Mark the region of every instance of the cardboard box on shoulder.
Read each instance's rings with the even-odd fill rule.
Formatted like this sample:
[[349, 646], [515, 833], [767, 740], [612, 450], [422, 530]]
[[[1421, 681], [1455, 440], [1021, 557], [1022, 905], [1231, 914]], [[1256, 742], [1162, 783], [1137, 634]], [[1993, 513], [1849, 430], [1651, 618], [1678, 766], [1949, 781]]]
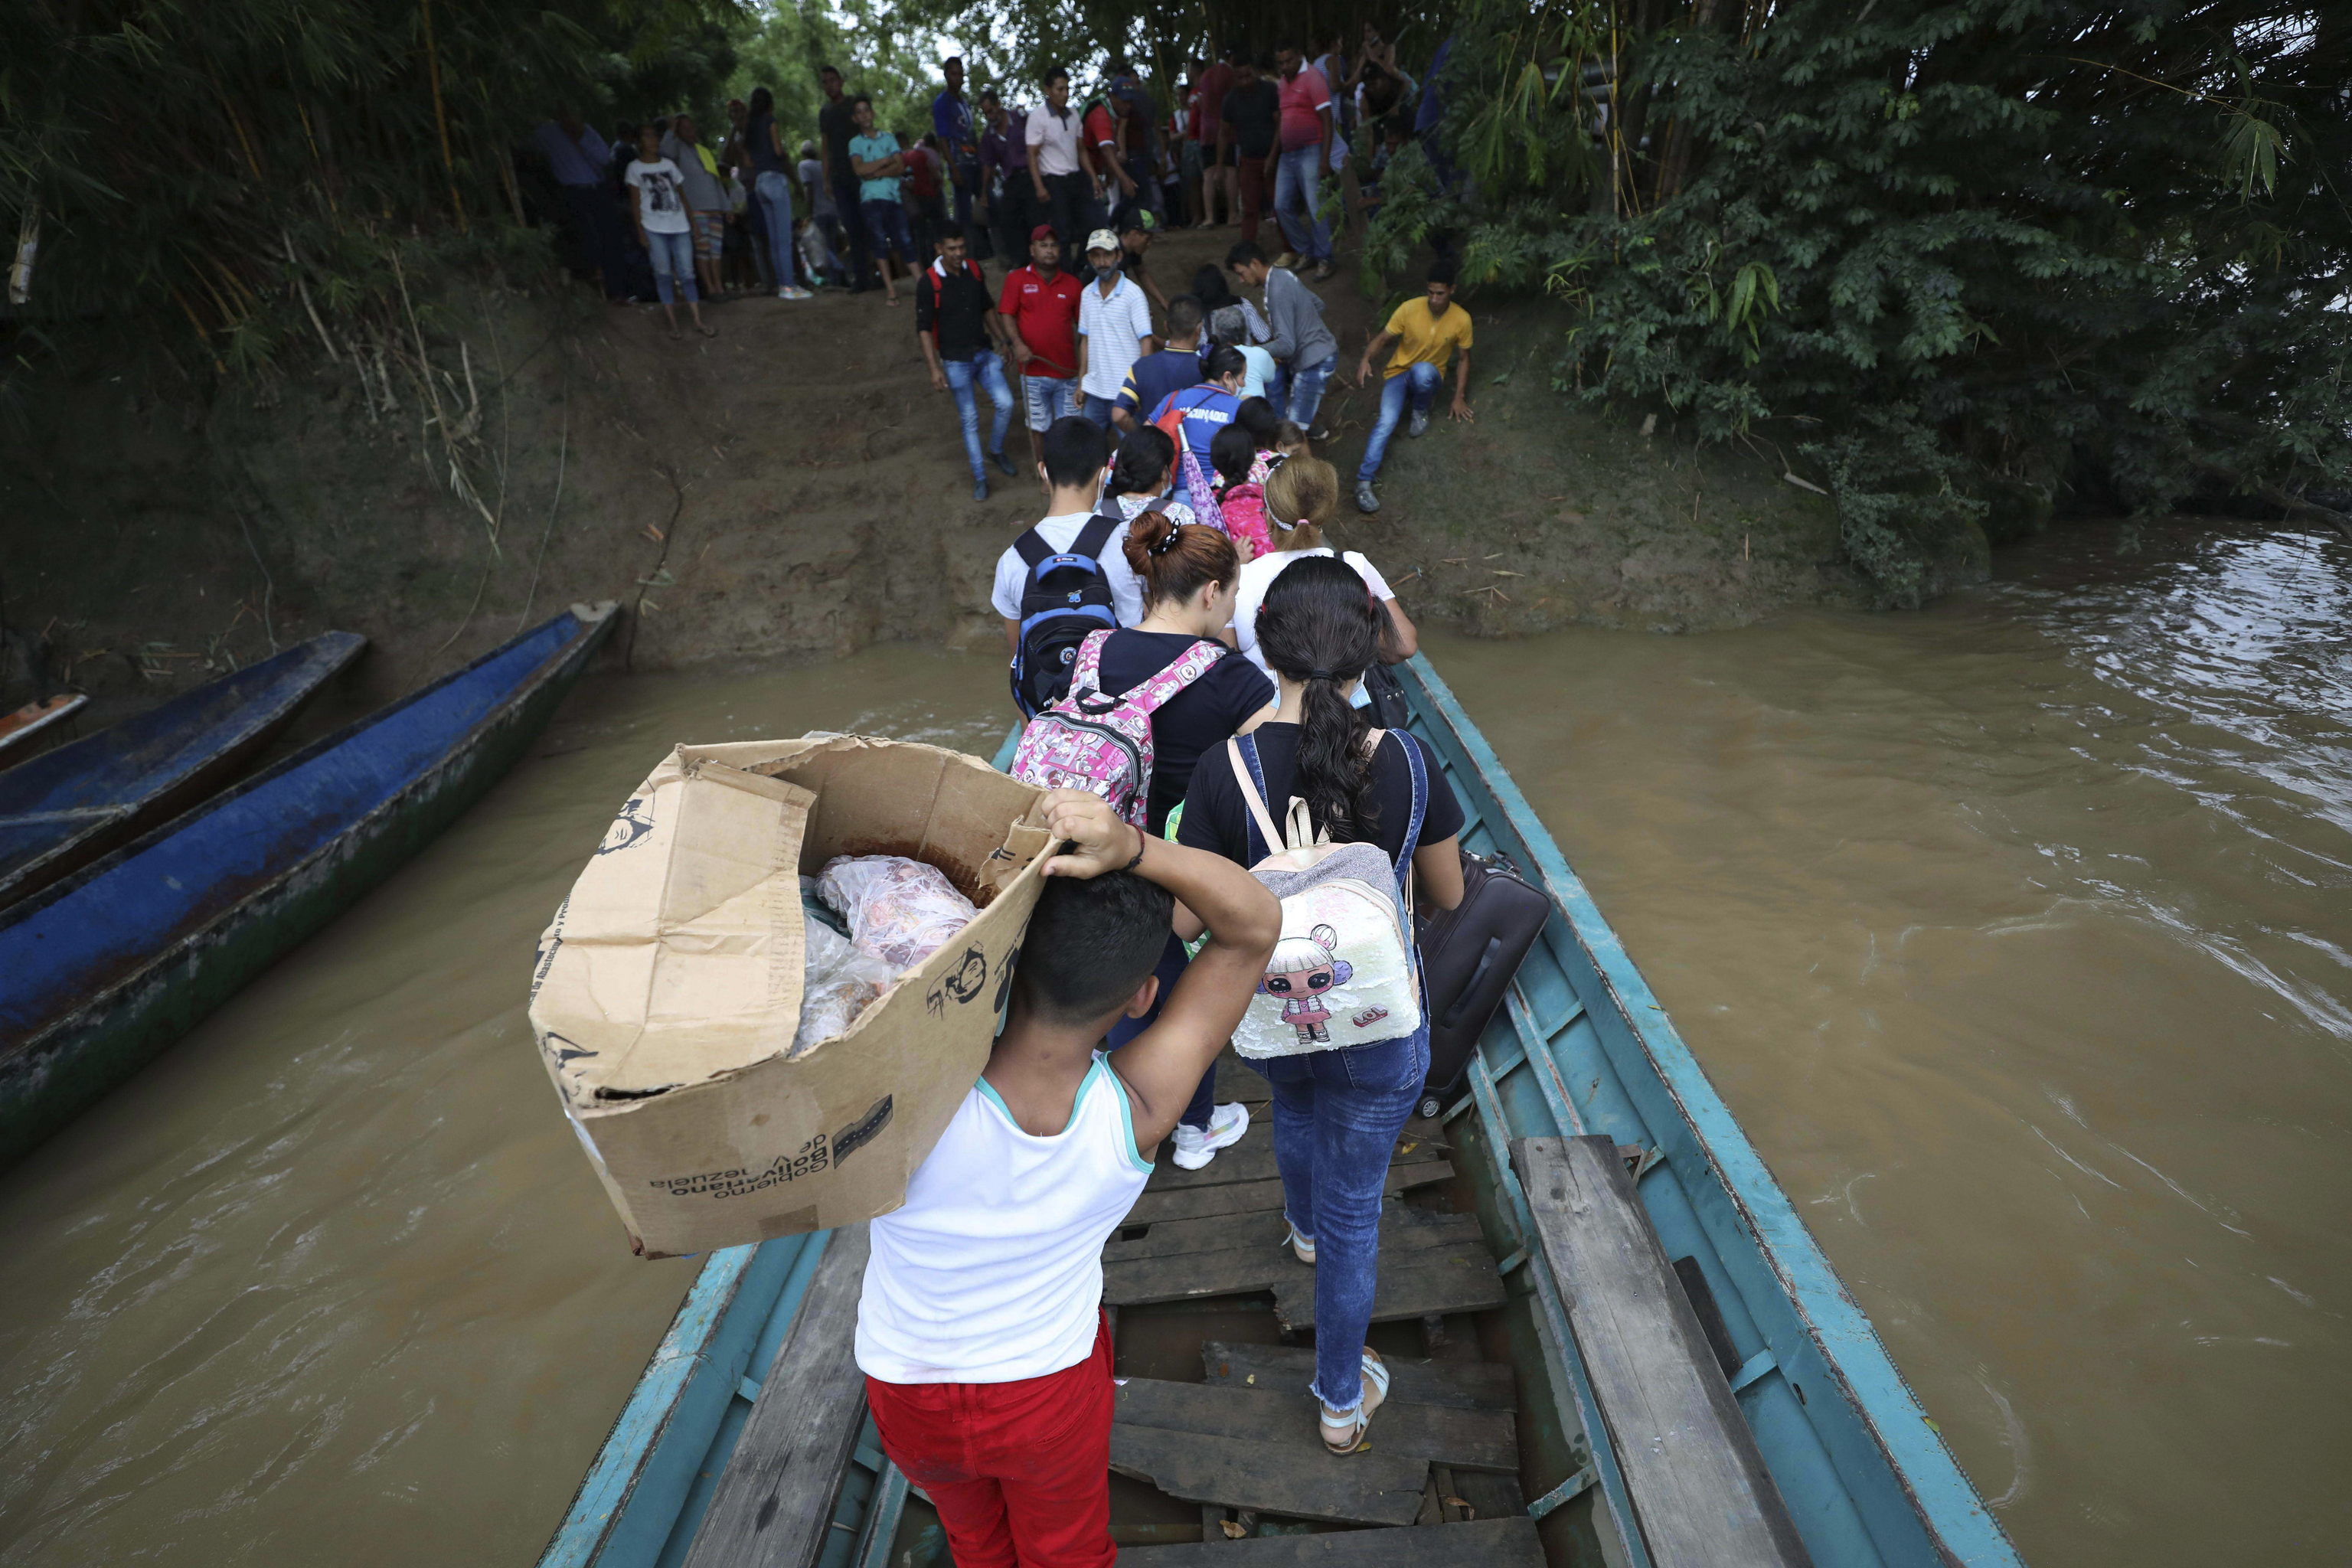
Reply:
[[[827, 1228], [891, 1212], [986, 1062], [1039, 882], [1047, 834], [1034, 819], [1041, 793], [971, 757], [935, 747], [852, 736], [677, 747], [631, 795], [541, 940], [529, 1011], [536, 1039], [564, 1109], [641, 1256], [666, 1257]], [[939, 868], [980, 909], [960, 935], [901, 976], [839, 1037], [788, 1060], [800, 1017], [805, 953], [800, 879], [838, 855], [905, 855]]]

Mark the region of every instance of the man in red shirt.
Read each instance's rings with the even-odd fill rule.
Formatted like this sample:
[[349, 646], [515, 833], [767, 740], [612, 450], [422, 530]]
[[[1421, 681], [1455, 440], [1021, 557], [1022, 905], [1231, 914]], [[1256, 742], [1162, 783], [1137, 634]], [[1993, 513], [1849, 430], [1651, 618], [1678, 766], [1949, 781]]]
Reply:
[[1328, 279], [1335, 271], [1329, 223], [1318, 215], [1320, 179], [1328, 170], [1335, 110], [1327, 84], [1316, 68], [1306, 64], [1297, 45], [1286, 41], [1276, 48], [1279, 79], [1279, 161], [1275, 189], [1275, 215], [1292, 252], [1312, 268], [1315, 280]]
[[[1221, 147], [1221, 131], [1223, 101], [1235, 76], [1233, 66], [1226, 60], [1216, 60], [1196, 77], [1197, 108], [1191, 125], [1193, 138], [1201, 143], [1204, 176], [1200, 226], [1209, 226], [1215, 219], [1219, 195], [1223, 196], [1224, 223], [1229, 226], [1237, 219], [1232, 163]], [[1228, 47], [1229, 59], [1240, 51]]]
[[1026, 416], [1034, 460], [1042, 462], [1041, 436], [1056, 420], [1078, 412], [1076, 396], [1077, 385], [1076, 326], [1082, 286], [1077, 279], [1059, 269], [1060, 243], [1051, 224], [1038, 224], [1030, 235], [1031, 265], [1007, 274], [998, 309], [1010, 331], [1013, 359], [1021, 368]]
[[942, 160], [939, 153], [937, 133], [926, 133], [919, 139], [907, 138], [904, 157], [908, 171], [906, 184], [914, 208], [914, 238], [919, 257], [933, 254], [940, 239], [949, 232], [942, 178]]

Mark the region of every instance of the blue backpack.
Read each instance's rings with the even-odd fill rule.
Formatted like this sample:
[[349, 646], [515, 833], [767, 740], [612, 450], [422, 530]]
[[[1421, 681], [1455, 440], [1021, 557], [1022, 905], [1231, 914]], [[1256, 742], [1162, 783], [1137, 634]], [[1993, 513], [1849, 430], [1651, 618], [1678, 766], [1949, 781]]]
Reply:
[[1115, 531], [1124, 532], [1128, 522], [1114, 512], [1092, 516], [1066, 552], [1054, 552], [1034, 528], [1025, 531], [1013, 543], [1029, 572], [1020, 604], [1019, 633], [1010, 671], [1013, 696], [1024, 719], [1033, 718], [1067, 692], [1078, 650], [1089, 633], [1118, 627], [1114, 601], [1099, 556]]

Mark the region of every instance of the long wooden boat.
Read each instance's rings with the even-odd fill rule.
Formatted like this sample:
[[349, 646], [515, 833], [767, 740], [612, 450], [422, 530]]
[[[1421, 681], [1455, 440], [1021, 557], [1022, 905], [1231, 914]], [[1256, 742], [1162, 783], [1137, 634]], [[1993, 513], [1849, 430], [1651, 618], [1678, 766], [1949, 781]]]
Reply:
[[351, 633], [329, 632], [166, 700], [143, 712], [0, 772], [0, 907], [71, 873], [219, 788], [291, 721], [302, 706], [363, 651], [367, 639]]
[[615, 605], [575, 606], [420, 691], [310, 746], [0, 913], [0, 1169], [130, 1075], [260, 972], [403, 865], [501, 776], [537, 735], [614, 623]]
[[[1554, 913], [1480, 1045], [1468, 1094], [1442, 1114], [1448, 1153], [1476, 1200], [1482, 1270], [1500, 1277], [1496, 1311], [1517, 1377], [1517, 1489], [1478, 1535], [1362, 1531], [1318, 1550], [1363, 1564], [1529, 1562], [1538, 1548], [1552, 1567], [1608, 1562], [1641, 1568], [1809, 1562], [1825, 1568], [2001, 1568], [2021, 1563], [1820, 1249], [1489, 745], [1424, 658], [1399, 668], [1417, 733], [1434, 752], [1466, 812], [1465, 847], [1507, 856], [1549, 896]], [[770, 1458], [737, 1452], [743, 1432], [809, 1375], [791, 1364], [803, 1333], [811, 1237], [713, 1253], [542, 1557], [542, 1568], [638, 1568], [721, 1558], [707, 1534], [722, 1480]], [[870, 1444], [833, 1472], [829, 1529], [759, 1557], [787, 1568], [869, 1568], [887, 1558], [907, 1489]], [[1633, 1376], [1617, 1311], [1680, 1331], [1658, 1388], [1685, 1388], [1701, 1422], [1718, 1413], [1725, 1440], [1693, 1466], [1679, 1415], [1623, 1394]], [[1253, 1515], [1230, 1507], [1202, 1514], [1203, 1546], [1149, 1546], [1135, 1556], [1185, 1568], [1202, 1552], [1304, 1562], [1279, 1541], [1216, 1541]], [[1609, 1247], [1664, 1281], [1674, 1300], [1615, 1299]], [[1150, 1301], [1231, 1288], [1235, 1273], [1154, 1294], [1108, 1261], [1106, 1295]], [[1444, 1301], [1409, 1300], [1408, 1281], [1433, 1278], [1426, 1264], [1384, 1261], [1400, 1294], [1375, 1317], [1404, 1321]], [[1603, 1215], [1612, 1181], [1633, 1228], [1595, 1251], [1575, 1226]], [[1578, 1157], [1614, 1168], [1563, 1204], [1563, 1175]], [[1392, 1193], [1433, 1168], [1408, 1139], [1391, 1170]], [[1292, 1355], [1208, 1345], [1210, 1381], [1247, 1357]], [[1115, 1426], [1113, 1468], [1141, 1475], [1154, 1461], [1131, 1444], [1124, 1458]], [[1373, 1453], [1412, 1441], [1376, 1421]], [[1433, 1485], [1424, 1523], [1455, 1519]], [[1246, 1427], [1215, 1441], [1257, 1456]], [[1197, 1177], [1161, 1170], [1152, 1185], [1181, 1189]], [[1748, 1533], [1708, 1536], [1745, 1508]], [[838, 1331], [806, 1354], [845, 1356]], [[1431, 1360], [1412, 1375], [1443, 1382], [1449, 1363]], [[1709, 1474], [1724, 1478], [1723, 1496], [1690, 1488]], [[1124, 1413], [1143, 1381], [1121, 1388]], [[1188, 1257], [1184, 1273], [1218, 1274]], [[1177, 1497], [1212, 1498], [1160, 1480]]]
[[28, 753], [27, 743], [35, 736], [69, 719], [89, 702], [86, 694], [68, 690], [24, 705], [0, 718], [0, 769], [5, 769]]

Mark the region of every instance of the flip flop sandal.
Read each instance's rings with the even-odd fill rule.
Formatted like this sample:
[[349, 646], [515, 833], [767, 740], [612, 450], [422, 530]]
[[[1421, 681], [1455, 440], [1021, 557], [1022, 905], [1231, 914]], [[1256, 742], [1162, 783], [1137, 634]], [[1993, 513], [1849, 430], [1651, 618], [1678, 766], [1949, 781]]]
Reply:
[[1327, 1450], [1335, 1456], [1344, 1456], [1369, 1448], [1368, 1428], [1371, 1415], [1384, 1400], [1390, 1383], [1390, 1375], [1377, 1353], [1367, 1346], [1362, 1352], [1363, 1398], [1357, 1409], [1335, 1417], [1326, 1406], [1319, 1406], [1320, 1434]]
[[705, 324], [698, 327], [698, 331], [701, 336], [707, 339], [717, 337], [716, 328]]

